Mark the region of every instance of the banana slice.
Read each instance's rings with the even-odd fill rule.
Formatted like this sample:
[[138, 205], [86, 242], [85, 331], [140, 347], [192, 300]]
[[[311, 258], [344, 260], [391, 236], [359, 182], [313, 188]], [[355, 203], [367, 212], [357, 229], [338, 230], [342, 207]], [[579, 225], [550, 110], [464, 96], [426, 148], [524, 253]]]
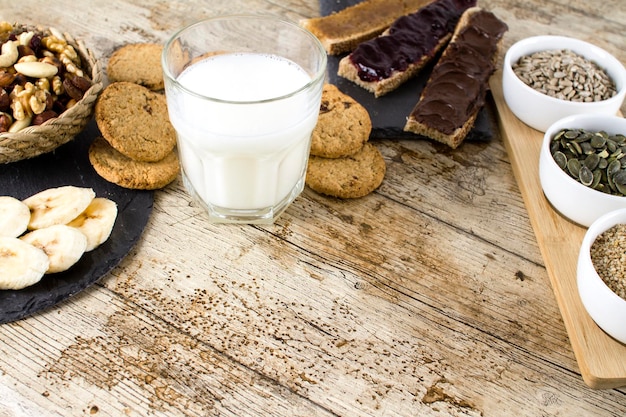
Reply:
[[31, 217], [28, 229], [32, 230], [39, 229], [58, 224], [67, 224], [75, 218], [86, 209], [95, 197], [95, 192], [90, 188], [84, 188], [72, 186], [62, 186], [62, 187], [46, 189], [22, 201], [29, 207], [31, 213]]
[[30, 220], [30, 210], [28, 206], [16, 198], [9, 196], [0, 196], [0, 236], [13, 237], [18, 237], [26, 231]]
[[44, 251], [15, 237], [0, 237], [0, 290], [18, 290], [34, 284], [40, 281], [49, 267], [49, 261], [48, 257]]
[[65, 271], [75, 264], [83, 255], [87, 246], [87, 238], [78, 229], [65, 225], [53, 225], [48, 227], [32, 231], [21, 237], [21, 240], [43, 250], [48, 257], [50, 262], [46, 273], [55, 273]]
[[71, 221], [68, 225], [76, 228], [82, 232], [87, 238], [87, 245], [86, 252], [93, 250], [104, 242], [109, 238], [117, 216], [117, 205], [114, 201], [104, 198], [98, 197], [93, 199], [89, 206], [75, 219]]

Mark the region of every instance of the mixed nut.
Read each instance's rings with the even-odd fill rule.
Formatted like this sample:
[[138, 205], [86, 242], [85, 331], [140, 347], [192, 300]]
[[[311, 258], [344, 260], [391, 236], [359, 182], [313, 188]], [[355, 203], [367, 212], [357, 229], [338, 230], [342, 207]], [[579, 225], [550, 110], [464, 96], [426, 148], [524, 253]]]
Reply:
[[582, 129], [563, 129], [554, 135], [550, 143], [550, 152], [555, 161], [560, 168], [582, 184], [602, 192], [614, 195], [626, 196], [626, 136], [622, 134], [611, 135], [604, 131], [589, 131]]
[[47, 31], [32, 29], [0, 21], [0, 132], [15, 132], [32, 125], [39, 125], [50, 119], [57, 117], [80, 100], [92, 84], [88, 76], [84, 73], [80, 56], [72, 45], [68, 43], [64, 36], [51, 29]]
[[550, 50], [542, 51], [521, 57], [513, 66], [514, 73], [527, 85], [539, 92], [555, 98], [575, 102], [594, 102], [606, 100], [612, 97], [617, 93], [615, 84], [605, 71], [595, 63], [572, 51], [566, 50]]

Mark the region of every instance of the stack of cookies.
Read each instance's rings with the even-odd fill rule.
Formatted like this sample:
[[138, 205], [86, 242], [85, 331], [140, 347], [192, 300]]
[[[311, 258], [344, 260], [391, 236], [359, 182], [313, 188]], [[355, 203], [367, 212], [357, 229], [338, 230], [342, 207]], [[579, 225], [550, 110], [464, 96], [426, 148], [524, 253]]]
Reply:
[[372, 144], [368, 142], [372, 127], [369, 114], [365, 108], [349, 96], [343, 93], [334, 85], [326, 84], [323, 91], [318, 122], [313, 132], [306, 179], [306, 184], [315, 191], [330, 196], [342, 198], [359, 198], [371, 193], [382, 183], [386, 170], [385, 162], [379, 150]]
[[176, 135], [173, 127], [170, 123], [165, 96], [158, 91], [163, 89], [163, 82], [160, 65], [153, 65], [160, 59], [161, 46], [153, 44], [131, 44], [118, 49], [110, 58], [107, 70], [111, 83], [102, 92], [95, 106], [95, 119], [102, 136], [94, 140], [89, 150], [89, 159], [97, 173], [106, 180], [125, 188], [151, 190], [163, 188], [177, 178], [180, 168], [176, 148]]

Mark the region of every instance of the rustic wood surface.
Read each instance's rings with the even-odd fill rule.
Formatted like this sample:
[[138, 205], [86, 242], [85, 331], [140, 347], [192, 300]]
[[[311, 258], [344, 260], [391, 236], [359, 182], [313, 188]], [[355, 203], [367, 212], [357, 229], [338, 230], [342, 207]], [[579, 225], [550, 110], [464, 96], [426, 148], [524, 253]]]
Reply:
[[[593, 390], [582, 380], [504, 144], [499, 137], [488, 143], [466, 143], [454, 151], [424, 140], [374, 140], [386, 159], [388, 171], [381, 189], [365, 198], [348, 202], [327, 198], [306, 190], [272, 227], [208, 225], [202, 211], [191, 203], [179, 180], [156, 195], [154, 210], [141, 240], [121, 265], [91, 288], [52, 309], [20, 321], [0, 326], [0, 416], [292, 416], [375, 415], [466, 416], [621, 416], [626, 414], [626, 389]], [[319, 15], [317, 0], [144, 1], [130, 0], [54, 1], [1, 2], [0, 19], [52, 25], [83, 39], [103, 60], [125, 42], [163, 41], [177, 28], [196, 19], [224, 13], [254, 12], [280, 15], [295, 20]], [[478, 0], [510, 25], [506, 46], [523, 37], [539, 34], [565, 34], [592, 41], [626, 62], [625, 12], [622, 0], [595, 2], [579, 0]]]

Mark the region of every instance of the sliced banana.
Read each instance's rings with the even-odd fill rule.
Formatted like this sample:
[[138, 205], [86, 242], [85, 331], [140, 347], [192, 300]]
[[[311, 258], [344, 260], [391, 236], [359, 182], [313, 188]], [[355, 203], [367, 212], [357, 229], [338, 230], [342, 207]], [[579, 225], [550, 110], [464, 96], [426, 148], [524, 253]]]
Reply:
[[89, 206], [75, 219], [71, 221], [68, 225], [76, 228], [82, 232], [87, 238], [87, 245], [86, 252], [93, 250], [104, 242], [109, 238], [117, 216], [117, 205], [114, 201], [104, 198], [99, 197], [93, 199]]
[[75, 264], [83, 255], [87, 246], [87, 237], [77, 229], [66, 225], [53, 225], [48, 227], [35, 230], [28, 233], [20, 238], [23, 241], [43, 250], [48, 257], [50, 262], [46, 273], [55, 273], [65, 271]]
[[17, 237], [24, 233], [27, 229], [31, 216], [29, 207], [21, 201], [11, 196], [0, 196], [0, 236], [13, 237]]
[[62, 187], [46, 189], [22, 201], [29, 207], [31, 214], [30, 222], [28, 226], [30, 230], [40, 229], [59, 224], [66, 224], [74, 219], [87, 208], [96, 195], [93, 189], [73, 186], [62, 186]]
[[0, 289], [5, 290], [18, 290], [32, 285], [40, 281], [49, 267], [49, 259], [44, 251], [15, 237], [0, 237]]

